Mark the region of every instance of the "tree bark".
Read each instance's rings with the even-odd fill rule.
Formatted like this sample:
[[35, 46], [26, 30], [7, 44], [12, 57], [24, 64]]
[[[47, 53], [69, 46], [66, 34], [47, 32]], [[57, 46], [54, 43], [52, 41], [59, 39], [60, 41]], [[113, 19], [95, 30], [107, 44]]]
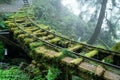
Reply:
[[102, 3], [100, 12], [99, 16], [96, 27], [94, 31], [94, 32], [91, 37], [88, 41], [87, 43], [89, 44], [93, 44], [96, 40], [100, 32], [101, 28], [104, 18], [105, 14], [106, 6], [108, 0], [103, 0]]

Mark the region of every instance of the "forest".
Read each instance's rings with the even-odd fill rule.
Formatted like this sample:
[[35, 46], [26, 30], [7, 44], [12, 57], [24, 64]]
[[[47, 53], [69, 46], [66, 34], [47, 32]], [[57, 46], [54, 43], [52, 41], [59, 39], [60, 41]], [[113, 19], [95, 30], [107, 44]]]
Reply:
[[[72, 0], [77, 3], [77, 9], [79, 10], [79, 14], [76, 15], [74, 11], [74, 2], [73, 5], [69, 4], [64, 6], [62, 3], [65, 0], [44, 0], [46, 1], [41, 0], [37, 0], [33, 2], [34, 6], [38, 6], [37, 7], [35, 10], [35, 15], [36, 15], [38, 20], [40, 20], [40, 23], [46, 24], [47, 25], [54, 29], [56, 31], [60, 33], [62, 34], [60, 35], [64, 35], [76, 41], [91, 44], [98, 45], [102, 46], [101, 45], [105, 46], [104, 48], [110, 49], [116, 42], [119, 42], [120, 38], [120, 31], [119, 33], [120, 27], [120, 23], [119, 25], [120, 17], [120, 5], [119, 7], [120, 1], [118, 0], [105, 0], [103, 3], [102, 0], [82, 0]], [[91, 42], [91, 39], [95, 39], [93, 40]], [[93, 38], [93, 34], [95, 34], [94, 36]], [[73, 7], [73, 11], [72, 9]], [[68, 1], [69, 2], [68, 0], [66, 2]]]
[[[23, 0], [23, 3], [17, 3], [23, 5], [23, 7], [17, 11], [13, 12], [0, 12], [0, 80], [24, 80], [22, 79], [31, 80], [104, 80], [108, 79], [113, 80], [113, 78], [120, 80], [120, 59], [119, 61], [120, 55], [120, 0]], [[14, 5], [16, 0], [0, 0], [0, 6], [4, 4], [10, 5]], [[87, 66], [88, 70], [87, 72], [81, 69], [81, 63], [84, 70]], [[109, 76], [109, 72], [113, 73], [112, 78]], [[106, 74], [104, 73], [108, 71], [108, 77]], [[76, 73], [77, 70], [82, 72]], [[94, 70], [95, 67], [95, 72], [91, 71]]]

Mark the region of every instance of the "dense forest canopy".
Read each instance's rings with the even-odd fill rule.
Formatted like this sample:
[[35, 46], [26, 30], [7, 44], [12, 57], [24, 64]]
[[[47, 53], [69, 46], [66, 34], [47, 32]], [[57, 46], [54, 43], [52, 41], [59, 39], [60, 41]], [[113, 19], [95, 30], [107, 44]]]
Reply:
[[[36, 18], [40, 23], [45, 24], [49, 26], [54, 30], [57, 32], [61, 33], [61, 35], [65, 35], [69, 37], [71, 39], [76, 40], [74, 41], [85, 42], [85, 43], [89, 40], [93, 33], [97, 24], [97, 22], [99, 18], [101, 8], [104, 0], [38, 0], [34, 0], [33, 5], [34, 3], [34, 7], [36, 7], [34, 10]], [[120, 0], [105, 0], [106, 1], [105, 13], [104, 11], [105, 16], [103, 16], [103, 22], [101, 26], [100, 27], [100, 32], [97, 37], [95, 42], [93, 43], [96, 44], [105, 45], [109, 47], [112, 47], [114, 44], [115, 43], [120, 41], [120, 4]]]

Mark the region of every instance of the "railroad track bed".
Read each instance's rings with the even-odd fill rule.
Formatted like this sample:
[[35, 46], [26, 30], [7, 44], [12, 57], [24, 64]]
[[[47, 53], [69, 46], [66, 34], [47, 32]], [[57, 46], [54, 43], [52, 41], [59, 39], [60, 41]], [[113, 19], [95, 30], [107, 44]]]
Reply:
[[[20, 42], [21, 46], [25, 46], [24, 48], [28, 49], [29, 53], [30, 56], [38, 62], [41, 60], [41, 56], [44, 56], [44, 60], [45, 58], [47, 61], [47, 63], [56, 62], [54, 61], [63, 62], [60, 64], [68, 65], [66, 66], [72, 67], [73, 70], [79, 71], [79, 73], [83, 72], [84, 75], [84, 72], [91, 72], [98, 76], [98, 77], [102, 77], [105, 79], [116, 80], [120, 80], [120, 53], [108, 50], [102, 49], [88, 45], [80, 43], [73, 41], [70, 40], [55, 34], [56, 33], [52, 33], [52, 30], [49, 29], [49, 27], [42, 24], [38, 24], [35, 20], [32, 14], [29, 14], [29, 8], [27, 7], [23, 8], [23, 9], [16, 13], [14, 18], [12, 17], [6, 21], [6, 24], [9, 26], [10, 30], [18, 41]], [[77, 69], [76, 67], [77, 65]]]

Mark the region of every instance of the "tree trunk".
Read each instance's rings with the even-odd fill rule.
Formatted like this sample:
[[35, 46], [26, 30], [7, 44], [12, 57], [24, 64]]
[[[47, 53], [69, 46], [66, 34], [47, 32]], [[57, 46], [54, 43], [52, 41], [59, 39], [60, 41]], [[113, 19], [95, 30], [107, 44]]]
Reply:
[[102, 3], [102, 4], [99, 16], [96, 27], [93, 34], [90, 39], [89, 39], [87, 43], [89, 44], [93, 44], [96, 40], [100, 32], [102, 24], [104, 19], [105, 13], [106, 8], [107, 0], [103, 0]]

